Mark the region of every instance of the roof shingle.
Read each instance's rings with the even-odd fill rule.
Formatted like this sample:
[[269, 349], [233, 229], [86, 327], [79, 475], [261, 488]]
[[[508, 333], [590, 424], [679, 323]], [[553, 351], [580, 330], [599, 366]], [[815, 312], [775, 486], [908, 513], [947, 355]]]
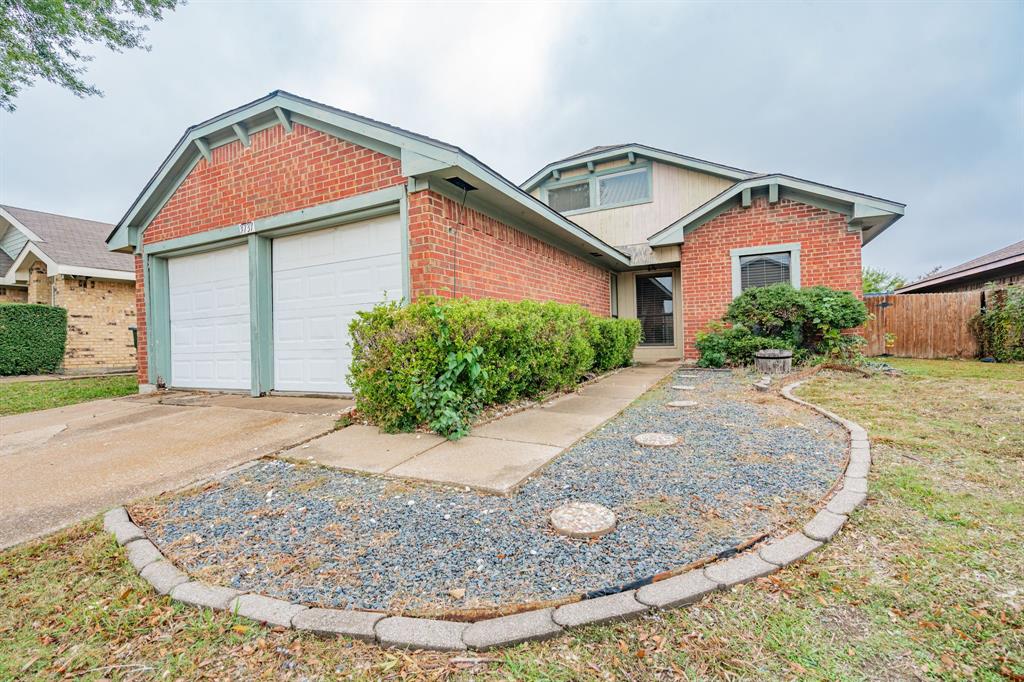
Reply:
[[106, 223], [4, 205], [1, 207], [41, 239], [31, 241], [50, 258], [58, 264], [121, 271], [134, 271], [134, 257], [130, 254], [108, 252], [105, 240], [113, 226]]

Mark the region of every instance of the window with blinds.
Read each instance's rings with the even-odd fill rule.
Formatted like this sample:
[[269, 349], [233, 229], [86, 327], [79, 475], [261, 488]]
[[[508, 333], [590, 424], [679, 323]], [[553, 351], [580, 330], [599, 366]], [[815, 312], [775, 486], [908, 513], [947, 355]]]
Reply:
[[581, 183], [548, 190], [548, 205], [556, 211], [563, 212], [584, 209], [590, 207], [590, 187], [589, 182]]
[[599, 205], [604, 206], [634, 202], [649, 198], [649, 189], [648, 170], [644, 168], [624, 173], [599, 178], [598, 187]]
[[743, 256], [739, 257], [741, 290], [746, 290], [750, 288], [768, 286], [779, 283], [791, 283], [791, 254], [787, 252], [774, 253]]
[[635, 279], [636, 285], [636, 310], [643, 332], [643, 340], [641, 345], [672, 345], [674, 341], [673, 308], [673, 287], [672, 276], [668, 274], [659, 275], [637, 275]]

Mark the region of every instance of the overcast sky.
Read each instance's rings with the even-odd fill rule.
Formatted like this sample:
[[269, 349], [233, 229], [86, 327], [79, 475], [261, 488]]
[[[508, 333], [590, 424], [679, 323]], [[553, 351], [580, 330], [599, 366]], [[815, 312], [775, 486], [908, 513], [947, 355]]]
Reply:
[[864, 250], [864, 262], [913, 277], [939, 265], [948, 267], [1024, 237], [1024, 2], [900, 3], [529, 4], [374, 4], [275, 2], [193, 2], [170, 14], [148, 33], [152, 52], [97, 53], [87, 75], [106, 95], [82, 100], [44, 82], [22, 92], [15, 114], [0, 113], [0, 202], [116, 223], [186, 127], [279, 88], [457, 144], [517, 183], [550, 161], [594, 145], [634, 141], [755, 171], [785, 173], [907, 203], [907, 215]]

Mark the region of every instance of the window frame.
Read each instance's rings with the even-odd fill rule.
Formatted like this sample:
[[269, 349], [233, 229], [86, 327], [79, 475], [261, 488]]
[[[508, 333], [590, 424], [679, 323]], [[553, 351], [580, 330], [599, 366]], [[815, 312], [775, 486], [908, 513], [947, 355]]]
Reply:
[[678, 338], [676, 324], [679, 313], [678, 308], [679, 301], [676, 297], [677, 274], [675, 270], [651, 270], [633, 273], [633, 300], [634, 312], [633, 317], [639, 321], [640, 315], [637, 304], [637, 298], [638, 288], [636, 283], [639, 278], [656, 278], [668, 276], [671, 282], [672, 304], [672, 319], [671, 323], [672, 343], [646, 343], [642, 341], [638, 344], [637, 348], [677, 348]]
[[742, 280], [740, 263], [741, 257], [759, 255], [788, 252], [790, 257], [790, 284], [795, 289], [800, 289], [800, 261], [801, 243], [785, 243], [753, 247], [737, 248], [730, 250], [732, 278], [732, 298], [737, 298], [742, 292]]
[[[589, 189], [591, 203], [589, 207], [559, 213], [567, 216], [597, 211], [649, 203], [653, 202], [653, 165], [647, 162], [639, 160], [632, 164], [599, 170], [578, 175], [545, 184], [542, 189], [542, 201], [550, 207], [549, 191], [586, 183], [590, 185]], [[640, 172], [645, 172], [647, 177], [647, 189], [646, 196], [637, 199], [607, 204], [600, 204], [599, 181], [608, 177]]]

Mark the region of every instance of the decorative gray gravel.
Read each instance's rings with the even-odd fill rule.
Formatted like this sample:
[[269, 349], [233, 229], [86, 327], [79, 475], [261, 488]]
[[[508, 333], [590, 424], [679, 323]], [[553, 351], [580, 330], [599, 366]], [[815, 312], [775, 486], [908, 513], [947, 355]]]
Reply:
[[[568, 450], [510, 498], [348, 474], [334, 470], [269, 460], [223, 479], [218, 486], [153, 504], [133, 516], [141, 521], [148, 535], [178, 567], [229, 587], [311, 605], [387, 610], [456, 609], [557, 599], [630, 583], [729, 549], [816, 503], [838, 477], [845, 459], [846, 433], [841, 426], [780, 399], [752, 393], [746, 375], [699, 371], [688, 381], [700, 389], [701, 404], [680, 412], [664, 405], [675, 396], [668, 388], [651, 391], [595, 433]], [[615, 531], [592, 544], [555, 535], [547, 525], [548, 512], [562, 503], [575, 500], [599, 503], [612, 509], [620, 520]], [[641, 432], [666, 432], [680, 437], [681, 445], [658, 449], [640, 448], [631, 439]]]

